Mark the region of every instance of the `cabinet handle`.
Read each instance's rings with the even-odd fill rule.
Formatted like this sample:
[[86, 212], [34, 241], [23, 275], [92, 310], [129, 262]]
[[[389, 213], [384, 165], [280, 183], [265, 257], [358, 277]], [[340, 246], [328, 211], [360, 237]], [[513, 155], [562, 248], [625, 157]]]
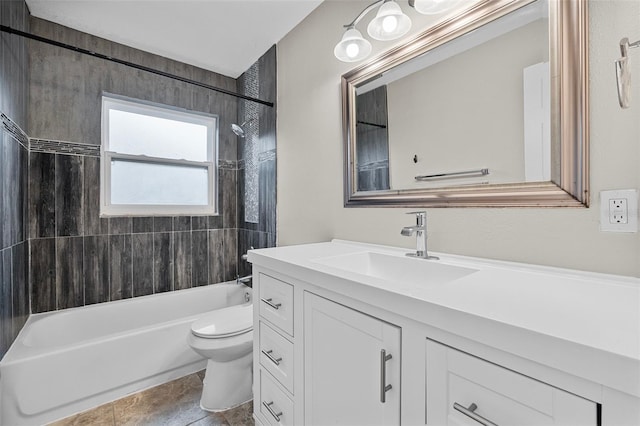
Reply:
[[282, 357], [276, 358], [272, 355], [270, 354], [274, 351], [272, 350], [267, 350], [269, 351], [262, 350], [261, 352], [272, 362], [276, 365], [279, 365], [282, 360]]
[[386, 392], [393, 388], [391, 384], [386, 384], [386, 362], [392, 358], [392, 354], [386, 354], [386, 352], [383, 348], [380, 353], [380, 402], [385, 404], [386, 400]]
[[282, 304], [280, 303], [275, 304], [272, 302], [272, 298], [267, 299], [261, 298], [261, 301], [265, 303], [271, 307], [276, 310], [278, 310]]
[[274, 401], [272, 401], [268, 403], [264, 402], [262, 402], [263, 405], [267, 410], [274, 418], [277, 422], [280, 422], [280, 416], [284, 413], [282, 412], [276, 413], [271, 407], [274, 403]]
[[497, 424], [479, 415], [474, 411], [478, 408], [477, 404], [473, 403], [467, 408], [463, 406], [456, 402], [455, 401], [453, 408], [463, 414], [481, 424], [485, 426], [498, 426]]

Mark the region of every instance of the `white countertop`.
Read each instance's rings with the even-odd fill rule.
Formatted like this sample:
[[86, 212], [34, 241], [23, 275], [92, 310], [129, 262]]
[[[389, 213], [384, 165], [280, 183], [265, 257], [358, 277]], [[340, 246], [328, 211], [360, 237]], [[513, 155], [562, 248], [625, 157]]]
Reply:
[[640, 397], [640, 279], [634, 278], [436, 253], [440, 260], [411, 259], [416, 262], [434, 262], [474, 269], [478, 271], [442, 284], [425, 284], [418, 282], [394, 282], [329, 266], [320, 262], [324, 258], [362, 252], [375, 252], [405, 258], [406, 249], [335, 240], [331, 242], [255, 250], [249, 251], [249, 261], [256, 265], [276, 270], [286, 275], [307, 277], [308, 282], [453, 333], [635, 396]]

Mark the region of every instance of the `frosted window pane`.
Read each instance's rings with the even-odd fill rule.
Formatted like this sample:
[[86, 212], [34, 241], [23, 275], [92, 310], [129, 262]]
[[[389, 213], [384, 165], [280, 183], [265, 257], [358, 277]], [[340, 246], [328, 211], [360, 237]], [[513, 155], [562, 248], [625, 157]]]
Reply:
[[204, 167], [160, 164], [120, 160], [111, 160], [111, 204], [151, 205], [208, 205], [208, 169]]
[[207, 126], [203, 125], [139, 114], [119, 110], [109, 109], [109, 151], [135, 155], [144, 155], [163, 158], [192, 160], [193, 161], [207, 161]]

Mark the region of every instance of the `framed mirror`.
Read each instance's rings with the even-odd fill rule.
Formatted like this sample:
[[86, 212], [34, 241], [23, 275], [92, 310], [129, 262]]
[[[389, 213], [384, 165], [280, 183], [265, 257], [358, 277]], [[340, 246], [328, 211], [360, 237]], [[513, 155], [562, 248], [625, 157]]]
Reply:
[[384, 53], [342, 76], [342, 101], [344, 149], [344, 206], [434, 207], [588, 207], [589, 201], [588, 56], [587, 0], [484, 0], [428, 29], [410, 41]]

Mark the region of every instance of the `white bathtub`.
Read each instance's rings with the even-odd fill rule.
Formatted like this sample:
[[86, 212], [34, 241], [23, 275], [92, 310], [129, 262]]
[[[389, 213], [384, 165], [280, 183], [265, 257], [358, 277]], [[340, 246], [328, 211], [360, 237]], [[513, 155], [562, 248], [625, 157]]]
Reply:
[[205, 368], [207, 362], [188, 346], [187, 341], [191, 323], [204, 312], [243, 303], [249, 288], [233, 283], [223, 283], [208, 286], [123, 300], [54, 312], [31, 315], [16, 340], [0, 363], [0, 425], [35, 425], [50, 422]]

